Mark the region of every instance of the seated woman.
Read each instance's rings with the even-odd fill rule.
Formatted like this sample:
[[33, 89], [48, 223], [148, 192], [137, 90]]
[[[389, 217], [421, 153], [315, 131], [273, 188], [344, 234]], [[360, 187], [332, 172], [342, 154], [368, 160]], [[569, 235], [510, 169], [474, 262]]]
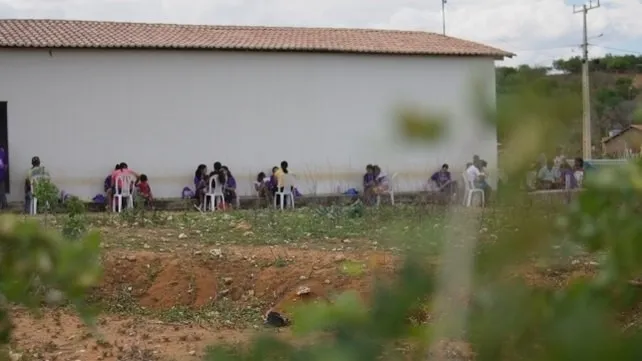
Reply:
[[194, 175], [195, 197], [198, 203], [194, 205], [197, 209], [201, 210], [204, 205], [205, 201], [205, 195], [207, 191], [208, 185], [208, 172], [206, 164], [200, 164], [197, 168]]
[[366, 167], [366, 172], [363, 177], [364, 201], [367, 205], [368, 204], [372, 203], [376, 194], [375, 190], [376, 186], [376, 181], [374, 173], [374, 166], [369, 163]]
[[226, 180], [223, 189], [224, 195], [224, 199], [226, 204], [235, 204], [236, 198], [237, 198], [236, 191], [237, 184], [235, 179], [231, 172], [227, 166], [222, 166], [222, 170], [225, 175]]
[[256, 180], [254, 183], [254, 187], [260, 199], [266, 199], [269, 205], [273, 195], [270, 190], [270, 180], [264, 172], [260, 172], [257, 176]]
[[452, 194], [455, 193], [456, 187], [456, 182], [452, 180], [451, 175], [448, 164], [443, 164], [440, 170], [436, 172], [431, 176], [431, 180], [438, 188], [439, 192], [444, 192], [448, 194]]
[[374, 190], [375, 194], [380, 194], [387, 191], [389, 186], [389, 183], [387, 175], [381, 171], [381, 169], [378, 165], [374, 165], [373, 168], [373, 173], [375, 180], [375, 186]]
[[144, 200], [146, 206], [153, 207], [153, 197], [151, 187], [149, 184], [148, 178], [145, 174], [141, 174], [138, 179], [137, 186], [138, 193]]
[[107, 211], [111, 211], [113, 202], [113, 197], [115, 190], [115, 183], [113, 180], [113, 172], [119, 171], [121, 168], [120, 169], [120, 164], [116, 164], [114, 171], [113, 171], [105, 178], [104, 183], [104, 189], [106, 197], [107, 202], [106, 203]]
[[564, 161], [559, 164], [560, 177], [561, 189], [574, 189], [578, 188], [578, 182], [576, 177], [572, 168], [568, 162]]

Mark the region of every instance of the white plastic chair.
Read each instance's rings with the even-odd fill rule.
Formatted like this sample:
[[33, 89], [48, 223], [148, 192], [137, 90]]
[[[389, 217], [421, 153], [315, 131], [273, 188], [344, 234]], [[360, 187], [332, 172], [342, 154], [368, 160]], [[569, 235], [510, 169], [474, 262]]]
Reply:
[[276, 190], [274, 197], [274, 207], [277, 208], [277, 197], [280, 201], [280, 209], [283, 210], [286, 205], [286, 198], [287, 196], [287, 201], [290, 207], [294, 209], [295, 208], [294, 199], [293, 189], [295, 185], [294, 184], [294, 177], [289, 174], [283, 174], [283, 185], [282, 190]]
[[377, 206], [379, 206], [381, 202], [381, 195], [389, 195], [390, 199], [391, 205], [395, 205], [394, 190], [394, 184], [395, 180], [398, 175], [398, 173], [394, 173], [388, 180], [385, 189], [379, 194], [377, 194]]
[[40, 180], [43, 179], [48, 179], [48, 177], [41, 175], [37, 175], [39, 176], [33, 176], [31, 179], [31, 188], [32, 194], [30, 204], [30, 209], [29, 211], [30, 215], [37, 215], [37, 207], [38, 199], [35, 197], [34, 192], [35, 187]]
[[121, 213], [123, 206], [123, 198], [127, 198], [127, 208], [134, 208], [134, 198], [135, 188], [134, 184], [136, 179], [133, 175], [127, 174], [123, 174], [117, 176], [115, 180], [115, 191], [113, 196], [112, 207], [112, 211]]
[[204, 211], [206, 211], [208, 206], [210, 211], [215, 211], [220, 203], [224, 204], [223, 184], [219, 184], [219, 182], [216, 182], [217, 175], [210, 176], [208, 190], [205, 196], [204, 200], [205, 204], [202, 205]]
[[462, 176], [463, 178], [465, 188], [464, 193], [463, 205], [467, 207], [472, 206], [472, 199], [475, 194], [480, 194], [481, 198], [482, 205], [486, 204], [485, 203], [485, 197], [483, 189], [475, 188], [474, 181], [469, 178], [467, 172], [464, 172]]
[[575, 173], [574, 171], [574, 178], [575, 176], [577, 183], [579, 189], [580, 187], [581, 189], [583, 180], [584, 172], [580, 171], [576, 171]]

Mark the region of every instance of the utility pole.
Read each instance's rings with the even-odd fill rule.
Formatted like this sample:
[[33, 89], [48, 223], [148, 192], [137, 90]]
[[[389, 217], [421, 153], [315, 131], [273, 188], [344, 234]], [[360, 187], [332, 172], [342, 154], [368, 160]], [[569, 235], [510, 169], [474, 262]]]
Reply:
[[442, 0], [442, 30], [444, 37], [446, 34], [446, 21], [445, 10], [445, 6], [447, 2], [447, 0]]
[[583, 157], [586, 161], [592, 158], [591, 130], [591, 105], [590, 98], [589, 75], [588, 41], [587, 18], [588, 11], [601, 7], [600, 6], [600, 1], [598, 0], [596, 4], [591, 0], [589, 0], [589, 3], [581, 6], [573, 5], [573, 13], [581, 13], [583, 18], [583, 37], [582, 48], [583, 52], [582, 59], [582, 89], [583, 111]]

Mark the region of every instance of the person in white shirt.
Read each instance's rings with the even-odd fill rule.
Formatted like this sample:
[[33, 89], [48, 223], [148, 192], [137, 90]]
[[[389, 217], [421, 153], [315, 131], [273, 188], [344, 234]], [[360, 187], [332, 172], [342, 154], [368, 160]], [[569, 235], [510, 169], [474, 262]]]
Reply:
[[537, 174], [538, 188], [541, 189], [554, 189], [559, 181], [559, 177], [557, 175], [558, 171], [553, 168], [554, 163], [552, 161], [548, 161], [546, 165], [541, 168], [540, 169]]
[[469, 180], [472, 180], [475, 187], [484, 191], [485, 195], [486, 202], [488, 201], [490, 194], [492, 190], [486, 181], [486, 174], [482, 171], [485, 167], [486, 162], [482, 160], [476, 160], [476, 162], [470, 165], [466, 170], [466, 174]]

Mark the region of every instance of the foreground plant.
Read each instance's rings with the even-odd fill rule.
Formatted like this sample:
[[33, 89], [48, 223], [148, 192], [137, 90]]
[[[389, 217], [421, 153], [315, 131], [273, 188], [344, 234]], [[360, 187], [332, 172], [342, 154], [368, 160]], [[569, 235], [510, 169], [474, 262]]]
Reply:
[[101, 275], [101, 269], [99, 255], [99, 238], [97, 234], [91, 234], [77, 241], [69, 241], [57, 233], [45, 230], [37, 221], [24, 221], [12, 216], [1, 216], [0, 221], [0, 344], [6, 344], [10, 339], [12, 328], [10, 314], [11, 307], [15, 305], [26, 306], [33, 310], [44, 304], [59, 304], [67, 300], [77, 307], [86, 321], [90, 321], [91, 312], [84, 300], [85, 292], [97, 283]]

